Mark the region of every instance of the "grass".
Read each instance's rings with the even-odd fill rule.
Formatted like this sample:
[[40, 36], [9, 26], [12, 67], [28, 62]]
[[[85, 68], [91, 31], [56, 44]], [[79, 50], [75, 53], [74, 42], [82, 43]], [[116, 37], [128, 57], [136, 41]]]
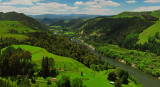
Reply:
[[148, 37], [150, 36], [154, 36], [156, 32], [160, 32], [160, 21], [156, 21], [158, 22], [156, 23], [143, 31], [143, 32], [139, 34], [139, 41], [136, 43], [142, 43], [142, 44], [146, 42], [148, 42]]
[[[35, 32], [36, 30], [31, 29], [28, 27], [23, 25], [17, 21], [0, 21], [0, 37], [4, 38], [8, 37], [12, 37], [17, 39], [18, 40], [22, 40], [28, 38], [27, 36], [23, 35], [22, 36], [22, 32], [26, 33], [29, 32]], [[9, 30], [12, 30], [10, 29], [18, 31], [18, 34], [13, 34], [9, 33]]]
[[60, 26], [49, 26], [52, 28], [63, 28]]
[[70, 32], [66, 32], [63, 34], [68, 35], [73, 35], [75, 33], [71, 31]]
[[[91, 69], [87, 67], [81, 63], [71, 58], [59, 56], [57, 55], [55, 55], [46, 51], [45, 49], [38, 47], [27, 45], [13, 45], [11, 46], [16, 48], [20, 47], [24, 50], [29, 51], [32, 53], [32, 61], [38, 65], [40, 68], [41, 66], [41, 61], [43, 56], [45, 56], [52, 57], [55, 61], [55, 65], [56, 67], [59, 71], [59, 75], [56, 77], [58, 81], [60, 79], [62, 75], [66, 75], [70, 77], [71, 81], [73, 80], [71, 79], [77, 78], [77, 77], [82, 79], [85, 86], [86, 85], [88, 87], [114, 87], [114, 85], [110, 84], [110, 82], [111, 81], [107, 80], [108, 73], [110, 73], [110, 72], [115, 70], [113, 69], [106, 70], [104, 71], [99, 71], [101, 72], [94, 71]], [[123, 87], [136, 87], [136, 86], [132, 81], [128, 84], [130, 85], [123, 85]], [[42, 78], [39, 77], [37, 81], [39, 81], [43, 86], [43, 83], [46, 83], [46, 80]], [[83, 76], [81, 76], [81, 72], [83, 72]], [[47, 77], [51, 79], [53, 77]], [[5, 48], [2, 49], [2, 50], [3, 51]]]
[[0, 32], [0, 37], [5, 38], [10, 38], [8, 37], [16, 38], [16, 40], [21, 40], [28, 39], [28, 37], [24, 35], [18, 34], [13, 34], [7, 33], [3, 33], [1, 34]]

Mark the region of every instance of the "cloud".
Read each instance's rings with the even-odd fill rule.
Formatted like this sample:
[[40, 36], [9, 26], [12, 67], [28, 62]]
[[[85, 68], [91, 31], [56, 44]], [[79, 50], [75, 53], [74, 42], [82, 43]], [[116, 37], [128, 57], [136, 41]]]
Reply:
[[120, 6], [120, 4], [116, 2], [110, 1], [103, 1], [103, 0], [99, 2], [100, 5], [107, 6], [111, 6], [115, 7]]
[[149, 7], [140, 7], [133, 10], [134, 11], [150, 11], [159, 10], [160, 8], [160, 6], [153, 6]]
[[132, 3], [136, 3], [136, 1], [134, 0], [130, 0], [132, 1], [127, 1], [125, 2], [131, 4]]
[[160, 0], [144, 0], [145, 3], [160, 3]]
[[14, 11], [27, 14], [31, 15], [46, 14], [67, 14], [72, 13], [78, 10], [76, 9], [79, 7], [73, 7], [69, 6], [66, 4], [61, 4], [54, 2], [51, 2], [47, 3], [37, 3], [34, 5], [30, 7], [16, 7], [12, 6], [0, 5], [0, 12], [7, 12]]
[[0, 4], [7, 5], [35, 5], [33, 3], [42, 1], [44, 0], [10, 0], [12, 1], [2, 3]]
[[88, 6], [94, 7], [95, 5], [98, 6], [96, 5], [103, 6], [110, 6], [115, 7], [120, 6], [120, 4], [116, 2], [111, 1], [109, 0], [110, 1], [106, 0], [108, 1], [104, 0], [93, 0], [95, 1], [90, 1], [83, 3], [82, 1], [78, 1], [73, 4], [76, 6], [81, 6], [79, 5]]
[[74, 5], [79, 6], [79, 5], [83, 5], [83, 2], [82, 1], [78, 1], [74, 3]]
[[[111, 15], [118, 13], [113, 11], [113, 10], [107, 8], [108, 6], [115, 7], [119, 6], [120, 4], [116, 2], [114, 2], [110, 0], [94, 0], [85, 2], [79, 1], [75, 2], [73, 6], [70, 6], [66, 4], [63, 4], [55, 2], [43, 2], [43, 3], [39, 1], [44, 1], [42, 0], [10, 0], [12, 1], [4, 2], [0, 3], [0, 12], [7, 12], [14, 11], [27, 14], [28, 15], [32, 15], [49, 14], [88, 14]], [[27, 5], [25, 6], [20, 6], [22, 5]]]

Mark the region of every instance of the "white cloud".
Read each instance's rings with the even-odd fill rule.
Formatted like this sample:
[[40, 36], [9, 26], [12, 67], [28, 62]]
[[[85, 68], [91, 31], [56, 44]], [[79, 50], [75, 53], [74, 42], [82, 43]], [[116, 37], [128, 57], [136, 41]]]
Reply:
[[132, 1], [127, 1], [125, 2], [131, 4], [132, 3], [136, 3], [136, 1], [134, 0], [130, 0]]
[[101, 5], [106, 6], [111, 6], [115, 7], [120, 6], [120, 4], [116, 2], [110, 1], [106, 1], [102, 0], [98, 3]]
[[74, 3], [76, 7], [77, 6], [81, 5], [94, 7], [95, 5], [104, 6], [109, 6], [116, 7], [121, 5], [119, 3], [108, 0], [107, 1], [105, 0], [93, 0], [95, 1], [91, 1], [83, 3], [82, 1], [78, 1]]
[[83, 2], [82, 1], [78, 1], [74, 3], [76, 6], [81, 5], [83, 5]]
[[159, 10], [160, 8], [160, 6], [153, 6], [149, 7], [140, 7], [133, 10], [134, 11], [150, 11]]
[[73, 7], [69, 6], [66, 4], [60, 4], [55, 2], [52, 2], [48, 3], [35, 3], [37, 4], [30, 7], [16, 7], [12, 6], [0, 5], [0, 12], [7, 12], [14, 11], [27, 14], [31, 15], [46, 14], [67, 14], [72, 13], [78, 10], [76, 9], [79, 7]]
[[149, 3], [160, 3], [160, 0], [144, 0], [144, 2]]
[[[71, 13], [78, 14], [88, 14], [111, 15], [115, 14], [117, 13], [111, 10], [112, 9], [107, 9], [107, 5], [108, 6], [116, 7], [120, 5], [119, 3], [114, 2], [110, 0], [94, 0], [86, 2], [78, 1], [74, 3], [74, 6], [70, 6], [66, 4], [62, 4], [55, 2], [41, 3], [39, 2], [43, 0], [10, 0], [12, 1], [0, 3], [0, 12], [7, 12], [14, 11], [27, 14], [27, 15], [31, 15], [48, 14], [73, 14]], [[30, 5], [27, 7], [16, 7], [13, 5]]]
[[2, 3], [0, 4], [7, 5], [33, 5], [34, 2], [44, 1], [42, 0], [10, 0], [12, 1]]

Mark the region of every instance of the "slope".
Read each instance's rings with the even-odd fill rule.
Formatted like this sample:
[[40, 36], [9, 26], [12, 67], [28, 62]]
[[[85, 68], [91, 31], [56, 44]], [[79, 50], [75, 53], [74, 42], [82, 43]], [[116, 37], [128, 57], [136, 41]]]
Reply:
[[17, 21], [0, 21], [0, 37], [4, 38], [9, 37], [10, 37], [14, 38], [18, 40], [22, 40], [28, 38], [28, 37], [23, 34], [30, 32], [34, 32], [37, 30], [34, 30], [26, 26], [25, 26]]
[[111, 40], [112, 42], [116, 42], [115, 41], [123, 39], [125, 36], [133, 32], [136, 33], [140, 33], [145, 29], [152, 25], [154, 23], [146, 20], [144, 20], [138, 17], [124, 18], [109, 18], [105, 17], [103, 18], [96, 18], [87, 22], [85, 25], [80, 28], [78, 33], [80, 38], [85, 39], [91, 39], [97, 41], [106, 41]]
[[4, 20], [17, 21], [22, 24], [31, 28], [31, 29], [40, 30], [46, 30], [45, 26], [44, 26], [34, 19], [30, 17], [25, 15], [26, 14], [13, 12], [8, 12], [6, 13], [0, 12], [0, 20]]
[[157, 21], [155, 24], [146, 29], [141, 33], [139, 35], [139, 41], [136, 43], [142, 43], [142, 44], [146, 42], [148, 42], [148, 37], [153, 36], [154, 36], [156, 32], [160, 32], [160, 21]]
[[137, 12], [123, 12], [113, 17], [116, 17], [114, 18], [125, 17], [130, 17], [137, 16], [141, 17], [141, 15], [149, 15], [160, 18], [160, 10], [155, 10], [157, 11], [151, 11]]

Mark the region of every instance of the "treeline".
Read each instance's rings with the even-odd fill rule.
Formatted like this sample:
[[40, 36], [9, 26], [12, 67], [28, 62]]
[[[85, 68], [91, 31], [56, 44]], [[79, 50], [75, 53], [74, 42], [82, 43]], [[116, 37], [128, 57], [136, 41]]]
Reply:
[[71, 41], [70, 39], [62, 37], [63, 36], [53, 35], [49, 35], [46, 33], [34, 32], [36, 33], [32, 33], [28, 34], [28, 35], [30, 39], [28, 39], [28, 41], [24, 44], [28, 44], [34, 46], [38, 46], [44, 48], [49, 52], [57, 55], [68, 57], [74, 58], [76, 60], [82, 63], [88, 67], [91, 67], [96, 70], [102, 70], [110, 68], [114, 68], [111, 66], [107, 63], [106, 63], [100, 58], [96, 56], [85, 47], [85, 46], [77, 44], [77, 43]]
[[159, 51], [160, 53], [160, 41], [159, 43], [160, 39], [160, 35], [159, 32], [156, 32], [154, 36], [149, 36], [148, 38], [148, 42], [143, 43], [145, 44], [137, 43], [136, 43], [138, 40], [139, 35], [135, 33], [132, 33], [127, 36], [126, 37], [123, 41], [123, 39], [118, 41], [117, 42], [120, 47], [125, 47], [123, 48], [138, 50], [147, 52], [145, 51], [148, 51], [153, 53], [157, 53], [155, 54], [160, 55]]
[[158, 21], [159, 19], [159, 18], [151, 16], [152, 15], [141, 15], [146, 19], [144, 20], [153, 21]]

